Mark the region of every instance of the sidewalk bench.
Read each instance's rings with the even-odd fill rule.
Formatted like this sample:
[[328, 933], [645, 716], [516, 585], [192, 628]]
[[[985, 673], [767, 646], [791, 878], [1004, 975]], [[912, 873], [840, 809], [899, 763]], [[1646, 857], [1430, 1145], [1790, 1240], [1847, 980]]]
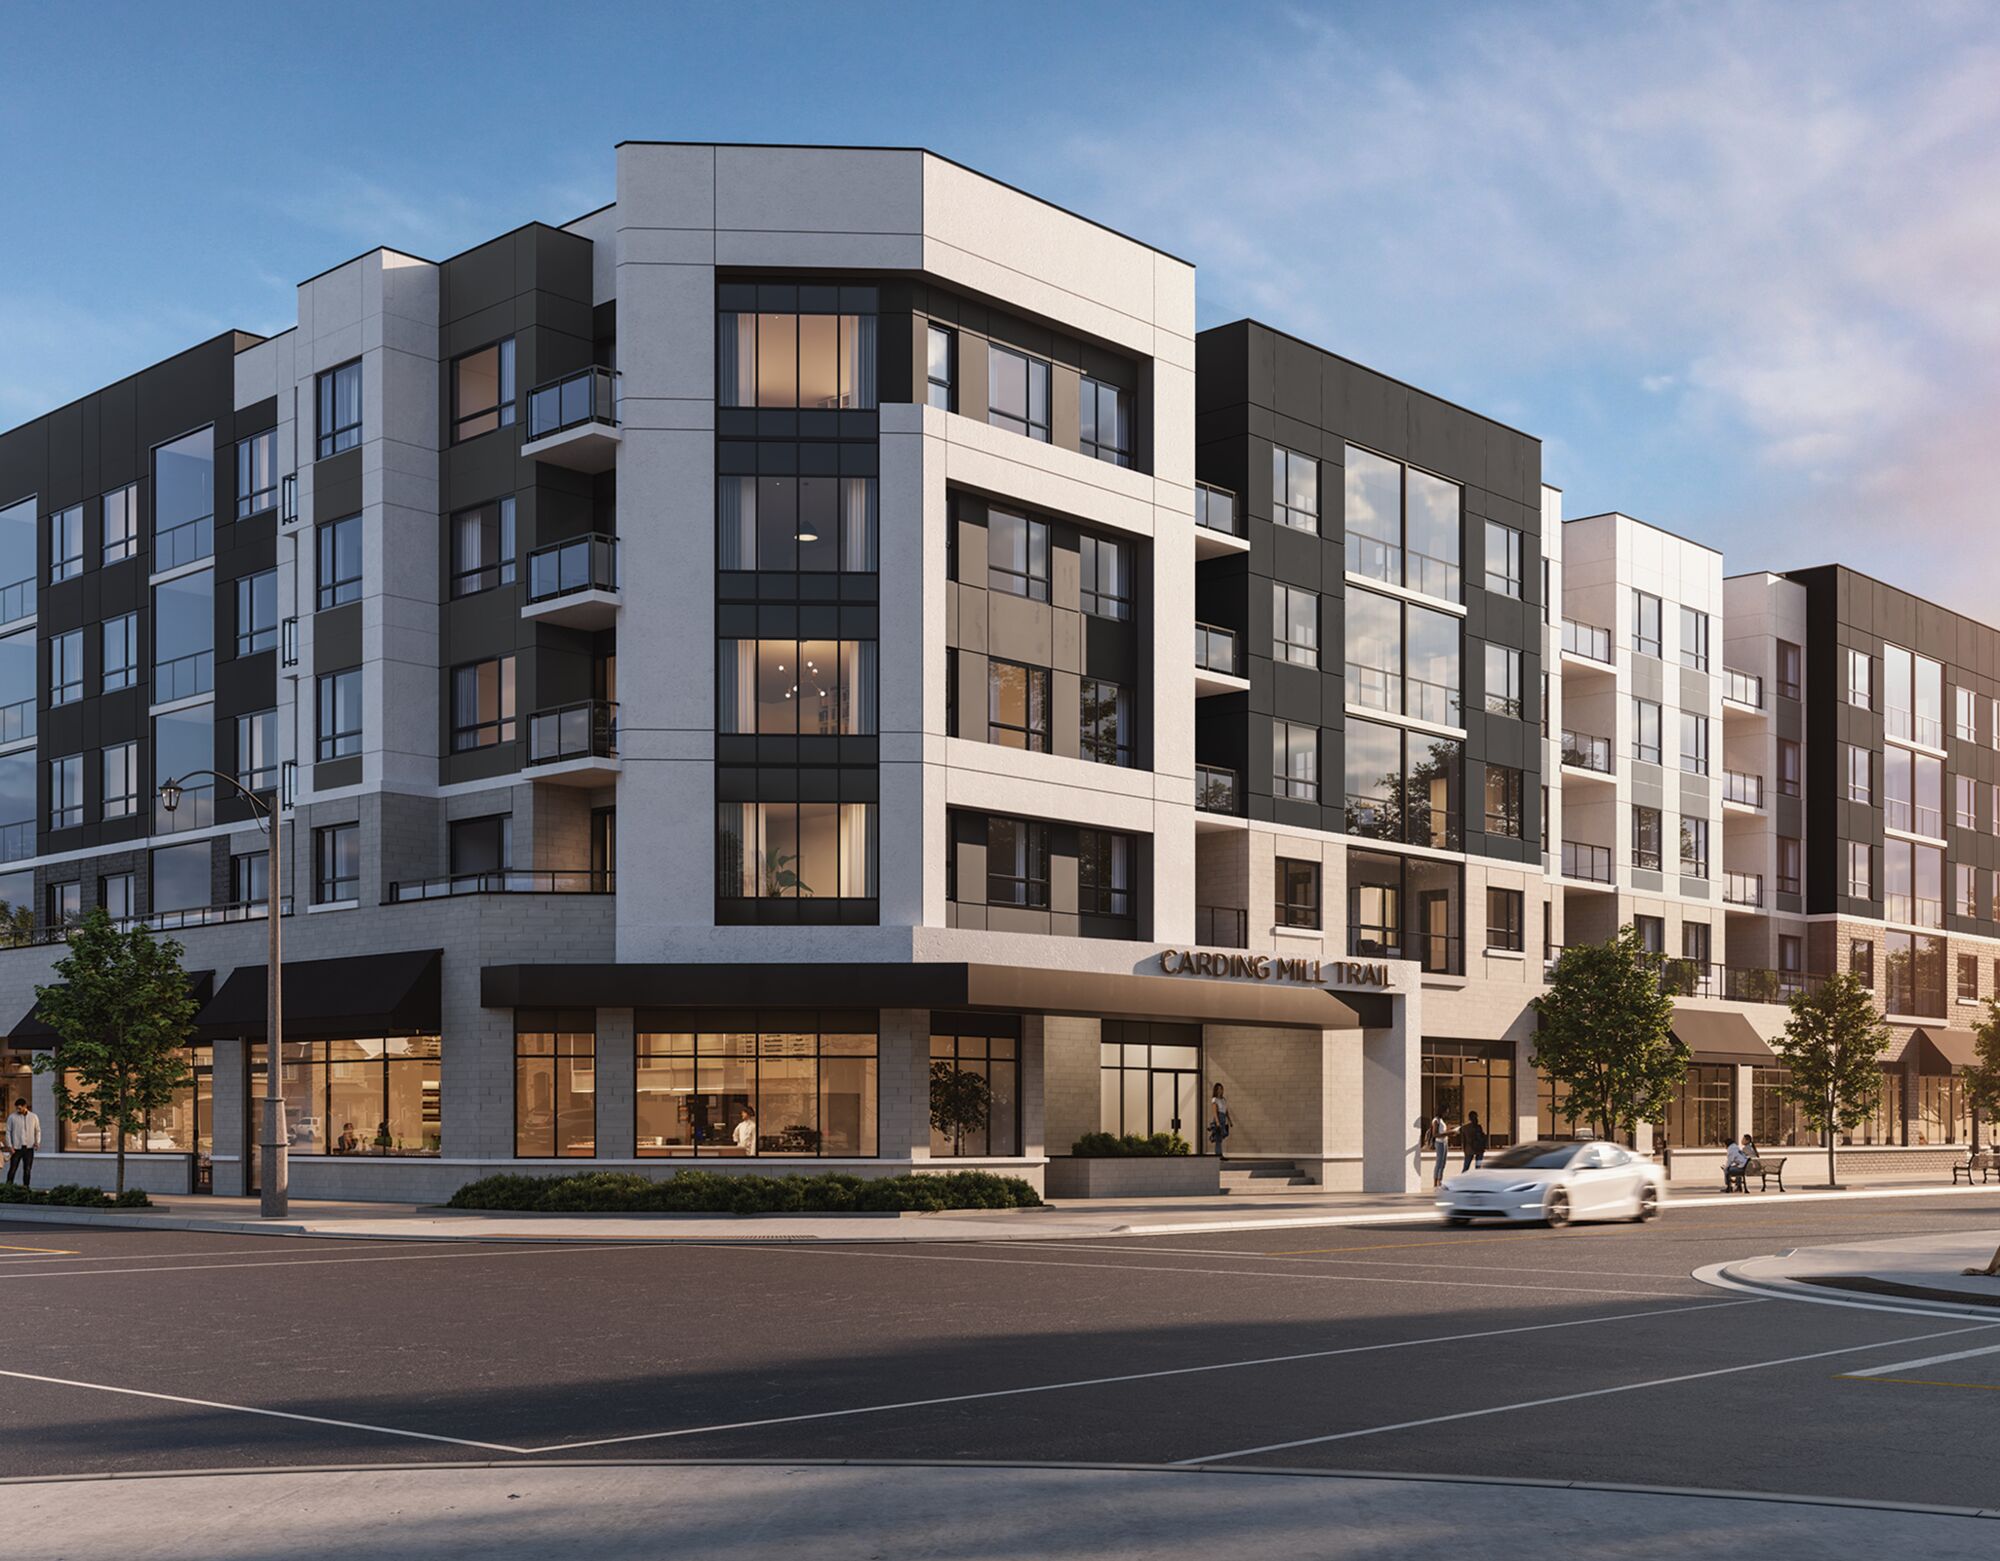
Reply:
[[1982, 1184], [2000, 1175], [2000, 1154], [1993, 1151], [1982, 1151], [1966, 1160], [1956, 1163], [1953, 1168], [1953, 1186], [1962, 1178], [1971, 1186], [1975, 1170]]
[[1768, 1192], [1772, 1178], [1777, 1180], [1779, 1192], [1786, 1191], [1783, 1182], [1783, 1170], [1788, 1157], [1781, 1156], [1772, 1158], [1753, 1160], [1746, 1165], [1742, 1174], [1746, 1178], [1754, 1174], [1760, 1178], [1760, 1191]]

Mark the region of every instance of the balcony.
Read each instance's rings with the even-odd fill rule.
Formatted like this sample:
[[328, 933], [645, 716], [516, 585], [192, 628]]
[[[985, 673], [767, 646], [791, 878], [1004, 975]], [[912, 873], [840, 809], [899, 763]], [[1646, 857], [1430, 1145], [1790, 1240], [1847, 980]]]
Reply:
[[522, 456], [594, 475], [611, 469], [621, 442], [618, 376], [608, 368], [595, 365], [530, 391]]
[[1233, 630], [1198, 622], [1195, 626], [1195, 689], [1197, 698], [1232, 693], [1247, 692], [1250, 685], [1240, 661], [1238, 637]]
[[1608, 739], [1565, 729], [1561, 735], [1561, 763], [1567, 769], [1575, 769], [1609, 777], [1613, 772], [1612, 749]]
[[1198, 944], [1228, 948], [1248, 948], [1247, 911], [1237, 907], [1196, 906], [1195, 940]]
[[1724, 778], [1723, 799], [1725, 806], [1755, 812], [1763, 811], [1763, 777], [1758, 774], [1726, 770], [1722, 773]]
[[[1652, 951], [1646, 956], [1658, 971], [1660, 990], [1671, 997], [1729, 1001], [1785, 1003], [1798, 994], [1819, 989], [1828, 978], [1815, 973], [1726, 966]], [[1559, 946], [1545, 951], [1544, 970], [1552, 972], [1564, 950]]]
[[1732, 872], [1725, 872], [1722, 877], [1722, 896], [1724, 904], [1747, 908], [1760, 908], [1764, 905], [1763, 875]]
[[1597, 670], [1610, 670], [1614, 664], [1611, 632], [1607, 629], [1565, 619], [1562, 625], [1561, 648], [1563, 656], [1593, 664]]
[[1236, 494], [1228, 490], [1197, 482], [1195, 512], [1195, 557], [1200, 560], [1249, 551]]
[[1195, 806], [1198, 811], [1212, 814], [1235, 815], [1240, 812], [1237, 773], [1232, 769], [1197, 763], [1195, 781]]
[[1722, 675], [1723, 682], [1722, 697], [1726, 706], [1732, 706], [1740, 710], [1762, 713], [1765, 707], [1763, 681], [1760, 676], [1726, 668]]
[[615, 874], [607, 870], [506, 870], [492, 873], [460, 874], [418, 881], [395, 881], [389, 885], [388, 904], [476, 895], [505, 894], [609, 894], [615, 892]]
[[1613, 880], [1612, 854], [1610, 848], [1572, 841], [1563, 841], [1561, 849], [1561, 875], [1564, 879], [1584, 883], [1611, 884]]
[[541, 771], [534, 778], [588, 786], [602, 784], [605, 778], [618, 772], [618, 705], [612, 701], [588, 700], [533, 713], [528, 720], [528, 765]]
[[590, 533], [535, 550], [527, 556], [527, 600], [522, 609], [522, 618], [592, 631], [611, 627], [620, 606], [618, 544], [616, 538]]

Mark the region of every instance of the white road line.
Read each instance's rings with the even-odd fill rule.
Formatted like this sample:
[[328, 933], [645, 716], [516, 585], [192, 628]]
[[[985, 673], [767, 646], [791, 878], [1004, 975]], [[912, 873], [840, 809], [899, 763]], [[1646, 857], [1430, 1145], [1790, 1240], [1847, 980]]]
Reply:
[[[1684, 1272], [1579, 1269], [1488, 1264], [1434, 1263], [1408, 1259], [1390, 1260], [1322, 1254], [1277, 1254], [1217, 1249], [1146, 1248], [1137, 1250], [1165, 1255], [1199, 1255], [1250, 1259], [1267, 1258], [1273, 1261], [1307, 1266], [1332, 1263], [1431, 1270], [1460, 1268], [1479, 1273], [1553, 1274], [1644, 1279], [1680, 1279], [1688, 1277]], [[1107, 1252], [1132, 1252], [1134, 1248], [1077, 1242], [1053, 1243], [1008, 1243], [1008, 1251], [1026, 1247], [1032, 1250], [1073, 1250]]]
[[207, 1400], [184, 1396], [0, 1369], [0, 1377], [133, 1397], [182, 1405], [234, 1412], [330, 1427], [442, 1443], [494, 1452], [519, 1453], [522, 1449], [506, 1445], [312, 1415]]
[[1646, 1319], [1753, 1303], [1723, 1302], [1585, 1318], [1396, 1341], [1123, 1374], [856, 1407], [555, 1444], [515, 1450], [530, 1454], [574, 1451], [612, 1445], [697, 1436], [1069, 1390], [1140, 1382], [1208, 1373], [1474, 1341], [1560, 1329]]
[[272, 1267], [349, 1265], [367, 1263], [461, 1260], [479, 1260], [585, 1252], [601, 1253], [643, 1251], [649, 1248], [617, 1245], [590, 1246], [588, 1245], [512, 1246], [424, 1253], [398, 1252], [378, 1255], [325, 1258], [272, 1259], [176, 1265], [145, 1265], [115, 1269], [34, 1269], [6, 1274], [9, 1287], [32, 1280], [66, 1277], [104, 1277], [113, 1275], [224, 1271]]
[[1292, 1449], [1433, 1426], [1743, 1373], [2000, 1327], [2000, 1322], [1956, 1329], [1707, 1370], [1389, 1424], [1284, 1441], [1179, 1460], [1175, 1467], [1190, 1467]]
[[1987, 1347], [1937, 1355], [1859, 1370], [1842, 1374], [1847, 1377], [1864, 1378], [1896, 1374], [1909, 1370], [1982, 1356], [2000, 1353], [2000, 1344]]
[[[1535, 1293], [1581, 1294], [1642, 1299], [1686, 1297], [1686, 1291], [1665, 1292], [1568, 1285], [1530, 1285], [1464, 1280], [1439, 1280], [1265, 1269], [1222, 1269], [1143, 1264], [1070, 1262], [1002, 1257], [956, 1257], [927, 1250], [922, 1252], [807, 1246], [759, 1246], [736, 1250], [825, 1256], [1048, 1267], [1075, 1270], [1238, 1277], [1305, 1282], [1397, 1285], [1445, 1288], [1476, 1288]], [[1001, 1251], [997, 1245], [983, 1250]]]
[[[238, 1248], [164, 1252], [159, 1257], [177, 1259], [200, 1257], [250, 1257], [254, 1249]], [[134, 1262], [147, 1256], [142, 1250], [97, 1255], [71, 1254], [73, 1263], [97, 1263]], [[381, 1241], [315, 1243], [314, 1251], [335, 1251], [372, 1250], [385, 1244]], [[16, 1254], [0, 1254], [0, 1262], [18, 1261], [25, 1263], [31, 1261], [28, 1253]], [[430, 1241], [406, 1243], [412, 1246], [460, 1245], [456, 1242]]]

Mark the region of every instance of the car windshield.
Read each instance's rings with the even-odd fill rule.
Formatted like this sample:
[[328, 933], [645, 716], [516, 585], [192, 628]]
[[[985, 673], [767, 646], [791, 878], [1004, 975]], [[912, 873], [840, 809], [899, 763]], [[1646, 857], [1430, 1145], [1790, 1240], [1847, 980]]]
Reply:
[[1509, 1169], [1514, 1168], [1552, 1169], [1566, 1167], [1583, 1146], [1574, 1142], [1530, 1142], [1507, 1149], [1496, 1155], [1488, 1157], [1485, 1163], [1488, 1168]]

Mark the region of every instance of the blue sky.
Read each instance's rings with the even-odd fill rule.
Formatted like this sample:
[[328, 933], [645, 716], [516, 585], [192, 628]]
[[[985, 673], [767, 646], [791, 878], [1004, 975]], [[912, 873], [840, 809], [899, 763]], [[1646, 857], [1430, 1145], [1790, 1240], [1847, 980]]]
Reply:
[[2000, 9], [1990, 4], [1078, 4], [606, 4], [74, 5], [12, 0], [0, 70], [0, 426], [10, 426], [230, 325], [263, 330], [289, 321], [295, 282], [378, 242], [439, 258], [531, 218], [561, 222], [611, 198], [615, 141], [636, 138], [923, 144], [1196, 261], [1203, 324], [1251, 314], [1539, 435], [1571, 516], [1614, 507], [1726, 549], [1732, 571], [1841, 560], [2000, 621], [2000, 506], [1992, 466], [2000, 425]]

